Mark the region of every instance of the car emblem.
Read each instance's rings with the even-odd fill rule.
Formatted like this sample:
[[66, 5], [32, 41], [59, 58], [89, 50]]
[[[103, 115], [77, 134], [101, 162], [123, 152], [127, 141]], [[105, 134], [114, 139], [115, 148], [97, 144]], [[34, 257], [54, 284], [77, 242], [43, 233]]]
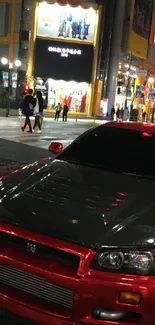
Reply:
[[36, 253], [36, 244], [35, 244], [28, 242], [27, 245], [27, 249], [26, 250], [31, 253], [34, 254]]

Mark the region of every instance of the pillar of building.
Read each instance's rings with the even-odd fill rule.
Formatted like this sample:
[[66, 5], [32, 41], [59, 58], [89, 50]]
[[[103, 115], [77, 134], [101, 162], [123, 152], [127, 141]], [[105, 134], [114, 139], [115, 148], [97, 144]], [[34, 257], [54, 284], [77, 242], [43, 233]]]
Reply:
[[110, 114], [111, 109], [114, 104], [115, 100], [117, 82], [118, 70], [118, 66], [120, 59], [121, 51], [122, 37], [124, 22], [124, 17], [126, 1], [124, 0], [117, 0], [117, 4], [115, 10], [115, 15], [113, 29], [112, 41], [110, 58], [109, 69], [107, 86], [107, 90], [108, 106], [108, 114]]

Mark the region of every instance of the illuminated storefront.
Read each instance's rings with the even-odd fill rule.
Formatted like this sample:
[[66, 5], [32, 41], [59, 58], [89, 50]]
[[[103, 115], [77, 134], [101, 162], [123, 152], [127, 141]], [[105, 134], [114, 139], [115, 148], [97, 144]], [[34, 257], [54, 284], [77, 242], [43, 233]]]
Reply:
[[[34, 10], [35, 16], [34, 40], [31, 45], [28, 69], [28, 80], [30, 84], [34, 83], [35, 90], [41, 89], [47, 102], [48, 110], [53, 111], [58, 101], [63, 105], [67, 103], [70, 113], [75, 113], [93, 114], [93, 108], [95, 75], [97, 60], [99, 36], [99, 26], [101, 9], [97, 4], [84, 2], [79, 3], [72, 1], [61, 0], [58, 4], [54, 1], [42, 2], [41, 0]], [[34, 56], [34, 62], [32, 59]]]
[[137, 76], [136, 74], [137, 68], [134, 66], [133, 65], [129, 66], [130, 65], [126, 62], [121, 61], [120, 63], [119, 61], [118, 72], [117, 83], [115, 101], [115, 109], [119, 108], [123, 108], [124, 110], [125, 106], [128, 108], [129, 112], [130, 111], [132, 103], [134, 99], [134, 95], [135, 81]]
[[35, 90], [41, 90], [43, 94], [44, 98], [48, 104], [48, 106], [49, 110], [53, 110], [58, 102], [59, 103], [60, 103], [62, 107], [66, 103], [69, 109], [69, 112], [75, 113], [83, 113], [87, 112], [89, 100], [88, 101], [89, 88], [89, 84], [85, 83], [79, 83], [72, 81], [68, 81], [50, 79], [44, 80], [43, 80], [39, 78], [35, 80]]

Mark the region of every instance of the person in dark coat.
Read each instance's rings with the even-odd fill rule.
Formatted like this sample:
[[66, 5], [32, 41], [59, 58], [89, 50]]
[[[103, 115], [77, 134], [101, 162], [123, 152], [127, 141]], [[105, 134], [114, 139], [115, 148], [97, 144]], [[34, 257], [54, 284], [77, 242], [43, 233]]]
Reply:
[[114, 105], [111, 109], [111, 119], [114, 120], [115, 110]]
[[116, 112], [116, 116], [118, 122], [120, 118], [120, 108], [118, 107]]
[[68, 106], [65, 104], [63, 108], [63, 121], [67, 122]]
[[30, 120], [30, 116], [33, 116], [33, 111], [36, 104], [36, 100], [33, 96], [33, 91], [34, 90], [30, 89], [29, 88], [28, 93], [25, 97], [23, 101], [21, 106], [22, 112], [22, 113], [25, 117], [25, 123], [23, 127], [21, 128], [24, 133], [26, 126], [27, 128], [27, 124], [29, 127], [29, 131], [27, 132], [32, 133], [32, 128]]

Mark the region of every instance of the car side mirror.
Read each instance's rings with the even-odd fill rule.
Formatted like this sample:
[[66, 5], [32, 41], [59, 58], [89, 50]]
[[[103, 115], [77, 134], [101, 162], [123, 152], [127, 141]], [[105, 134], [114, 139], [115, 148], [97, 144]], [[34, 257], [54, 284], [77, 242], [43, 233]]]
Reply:
[[63, 149], [63, 145], [61, 143], [57, 142], [52, 142], [49, 146], [49, 151], [54, 154], [56, 155], [60, 153]]

